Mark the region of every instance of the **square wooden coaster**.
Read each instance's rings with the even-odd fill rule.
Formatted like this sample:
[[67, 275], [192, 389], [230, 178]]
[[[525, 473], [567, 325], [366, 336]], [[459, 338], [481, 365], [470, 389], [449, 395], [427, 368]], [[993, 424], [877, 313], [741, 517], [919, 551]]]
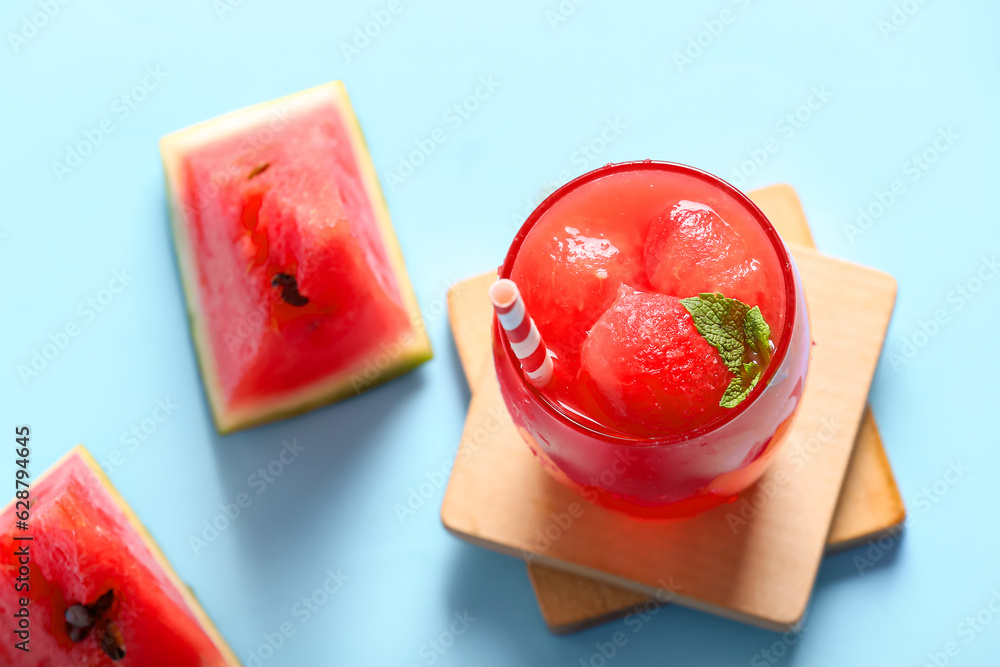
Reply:
[[[866, 408], [827, 541], [827, 552], [846, 548], [881, 535], [901, 524], [905, 517], [905, 509], [871, 411]], [[527, 569], [537, 596], [541, 612], [550, 630], [557, 633], [571, 632], [623, 616], [636, 606], [645, 602], [648, 596], [633, 590], [536, 563], [530, 562]], [[456, 346], [470, 387], [475, 389], [483, 372], [492, 372], [489, 331], [492, 311], [486, 296], [487, 289], [495, 278], [495, 273], [487, 273], [458, 283], [449, 291], [449, 315]], [[813, 242], [803, 208], [794, 189], [787, 185], [777, 185], [750, 192], [749, 196], [758, 204], [787, 241], [811, 246]]]
[[[744, 520], [737, 512], [738, 505], [728, 505], [683, 522], [645, 523], [583, 502], [577, 495], [552, 481], [539, 467], [505, 413], [494, 375], [485, 373], [472, 399], [466, 428], [442, 507], [443, 524], [453, 533], [484, 546], [653, 595], [668, 589], [676, 602], [774, 629], [786, 629], [798, 622], [808, 601], [891, 312], [895, 294], [895, 281], [885, 273], [828, 258], [806, 248], [792, 248], [804, 282], [814, 342], [809, 378], [784, 448], [758, 488], [770, 488], [768, 497]], [[557, 539], [540, 539], [557, 533]]]

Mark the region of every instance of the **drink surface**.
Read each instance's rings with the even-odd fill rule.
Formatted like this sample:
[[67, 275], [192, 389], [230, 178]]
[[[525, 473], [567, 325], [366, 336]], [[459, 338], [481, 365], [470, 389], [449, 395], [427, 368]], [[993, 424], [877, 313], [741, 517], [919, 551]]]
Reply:
[[781, 263], [770, 240], [744, 203], [715, 186], [694, 176], [659, 168], [612, 173], [585, 183], [562, 196], [537, 220], [518, 249], [510, 277], [519, 285], [528, 310], [555, 359], [555, 376], [541, 392], [543, 397], [582, 424], [599, 431], [652, 438], [683, 434], [721, 419], [729, 409], [719, 403], [733, 376], [718, 352], [697, 330], [692, 316], [680, 300], [711, 291], [759, 308], [770, 328], [772, 344], [778, 345], [785, 329], [785, 288]]

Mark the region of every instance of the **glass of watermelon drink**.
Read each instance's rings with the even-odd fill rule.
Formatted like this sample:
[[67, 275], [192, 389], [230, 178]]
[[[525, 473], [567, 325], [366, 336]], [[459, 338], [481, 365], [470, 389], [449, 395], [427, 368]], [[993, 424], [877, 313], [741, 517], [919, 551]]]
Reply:
[[493, 318], [493, 353], [502, 396], [519, 431], [550, 474], [591, 501], [642, 518], [684, 518], [729, 501], [759, 478], [776, 451], [801, 396], [809, 358], [809, 327], [800, 278], [789, 253], [765, 215], [746, 196], [721, 179], [691, 167], [664, 162], [644, 161], [607, 165], [567, 183], [541, 203], [518, 232], [498, 273], [518, 284], [525, 305], [554, 361], [553, 378], [539, 389], [528, 380], [497, 317]]

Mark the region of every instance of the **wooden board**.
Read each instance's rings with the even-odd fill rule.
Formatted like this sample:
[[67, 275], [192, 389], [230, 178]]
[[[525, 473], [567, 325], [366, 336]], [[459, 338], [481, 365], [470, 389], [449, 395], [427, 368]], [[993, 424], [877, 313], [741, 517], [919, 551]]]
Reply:
[[[871, 411], [867, 409], [857, 436], [855, 447], [827, 541], [827, 552], [846, 548], [879, 536], [899, 525], [905, 518], [905, 509]], [[535, 563], [528, 563], [528, 570], [543, 617], [551, 631], [559, 633], [571, 632], [622, 616], [647, 600], [647, 596], [633, 590]], [[455, 285], [448, 294], [450, 320], [456, 346], [470, 387], [476, 388], [482, 372], [492, 372], [489, 331], [492, 311], [485, 293], [496, 274], [486, 273]], [[788, 185], [778, 185], [751, 192], [750, 196], [762, 209], [786, 240], [804, 245], [813, 244], [804, 212], [795, 191]]]
[[[494, 375], [484, 373], [473, 395], [465, 430], [442, 507], [442, 521], [449, 531], [474, 543], [653, 595], [668, 589], [678, 603], [776, 630], [792, 628], [803, 615], [826, 541], [895, 298], [895, 281], [885, 273], [823, 256], [808, 248], [792, 247], [804, 284], [814, 340], [809, 379], [783, 448], [761, 482], [771, 486], [773, 494], [738, 531], [731, 526], [733, 506], [726, 505], [684, 522], [656, 523], [633, 520], [600, 507], [586, 505], [573, 492], [555, 483], [540, 469], [505, 412]], [[569, 528], [551, 526], [566, 513], [575, 514]], [[540, 549], [538, 537], [546, 530], [559, 536]]]

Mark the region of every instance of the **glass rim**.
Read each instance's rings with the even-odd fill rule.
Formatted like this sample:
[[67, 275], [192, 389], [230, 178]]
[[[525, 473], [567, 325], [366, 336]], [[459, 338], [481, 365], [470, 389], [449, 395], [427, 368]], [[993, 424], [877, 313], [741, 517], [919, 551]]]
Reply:
[[502, 339], [504, 356], [508, 364], [512, 364], [520, 382], [550, 416], [582, 433], [624, 446], [663, 446], [681, 444], [717, 430], [730, 423], [749, 408], [767, 389], [777, 370], [783, 363], [790, 347], [798, 308], [793, 260], [776, 229], [757, 205], [744, 193], [720, 177], [692, 166], [666, 161], [641, 160], [607, 164], [578, 176], [555, 190], [534, 209], [517, 232], [498, 271], [499, 278], [509, 278], [518, 252], [525, 238], [540, 218], [557, 202], [577, 188], [607, 175], [630, 171], [663, 170], [695, 177], [712, 185], [730, 196], [746, 209], [757, 222], [774, 249], [781, 269], [785, 290], [785, 318], [783, 335], [762, 378], [747, 398], [721, 418], [692, 430], [666, 436], [639, 436], [612, 430], [597, 430], [575, 418], [573, 414], [561, 408], [548, 399], [530, 382], [526, 382], [520, 362], [514, 354], [503, 328], [499, 326], [495, 312], [492, 318], [493, 331]]

